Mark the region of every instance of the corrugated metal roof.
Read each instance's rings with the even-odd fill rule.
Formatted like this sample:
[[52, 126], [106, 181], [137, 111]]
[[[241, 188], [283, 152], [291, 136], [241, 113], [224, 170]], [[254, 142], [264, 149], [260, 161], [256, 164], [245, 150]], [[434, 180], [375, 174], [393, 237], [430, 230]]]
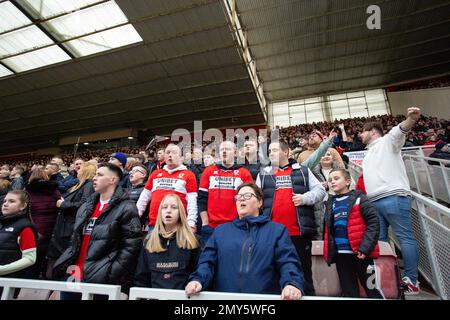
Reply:
[[[222, 0], [117, 0], [118, 5], [145, 41], [109, 52], [58, 64], [51, 67], [6, 78], [0, 81], [0, 107], [2, 111], [0, 122], [0, 144], [10, 149], [22, 145], [42, 145], [41, 141], [56, 140], [60, 136], [125, 127], [151, 127], [156, 132], [165, 132], [179, 125], [189, 128], [192, 120], [204, 119], [206, 125], [224, 126], [231, 123], [231, 118], [240, 115], [238, 125], [261, 123], [264, 118], [252, 85], [224, 11]], [[236, 0], [242, 26], [248, 35], [248, 41], [267, 99], [272, 101], [380, 87], [398, 82], [431, 76], [450, 72], [449, 52], [450, 2], [442, 0], [340, 0]], [[382, 13], [382, 30], [368, 30], [366, 26], [366, 7], [378, 3]]]
[[132, 126], [139, 128], [149, 126], [163, 132], [176, 123], [185, 122], [191, 119], [204, 119], [206, 124], [231, 124], [231, 117], [235, 117], [238, 111], [246, 110], [240, 122], [232, 124], [263, 123], [264, 118], [247, 72], [236, 46], [220, 1], [216, 0], [192, 1], [140, 1], [116, 1], [145, 41], [143, 43], [35, 71], [0, 80], [0, 105], [2, 109], [0, 140], [13, 146], [38, 144], [40, 139], [47, 140], [70, 134]]
[[[422, 1], [411, 0], [371, 1], [330, 1], [326, 0], [310, 1], [302, 0], [266, 1], [254, 1], [238, 0], [237, 5], [243, 27], [247, 32], [251, 51], [257, 63], [258, 74], [264, 85], [264, 90], [267, 100], [281, 100], [337, 92], [343, 90], [347, 91], [385, 86], [395, 82], [409, 80], [437, 74], [433, 63], [443, 64], [440, 73], [450, 72], [446, 63], [445, 55], [449, 53], [450, 3], [442, 0]], [[381, 30], [370, 30], [366, 27], [367, 7], [374, 4], [379, 5], [381, 9]]]

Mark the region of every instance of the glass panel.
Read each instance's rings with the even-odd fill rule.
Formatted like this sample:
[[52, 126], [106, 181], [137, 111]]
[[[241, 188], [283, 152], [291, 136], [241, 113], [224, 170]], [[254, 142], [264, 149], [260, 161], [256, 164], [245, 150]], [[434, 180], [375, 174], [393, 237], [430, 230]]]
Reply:
[[33, 26], [28, 27], [4, 34], [0, 38], [0, 58], [8, 55], [15, 54], [28, 50], [41, 47], [47, 45], [54, 43], [49, 37], [36, 26], [32, 25]]
[[83, 7], [100, 1], [100, 0], [42, 0], [17, 0], [18, 3], [30, 11], [34, 17], [39, 18], [47, 18], [78, 9]]
[[347, 98], [349, 98], [364, 97], [364, 91], [360, 91], [358, 92], [353, 92], [347, 93]]
[[32, 22], [9, 1], [5, 1], [0, 3], [0, 32], [5, 32], [31, 23]]
[[332, 116], [332, 120], [338, 119], [346, 119], [350, 116], [346, 98], [345, 100], [344, 100], [339, 100], [331, 101], [329, 102], [331, 109]]
[[78, 56], [84, 56], [112, 49], [142, 41], [143, 40], [131, 24], [129, 24], [124, 26], [105, 31], [78, 39], [69, 41], [63, 44]]
[[359, 114], [362, 116], [367, 116], [367, 109], [366, 102], [365, 98], [356, 98], [352, 99], [348, 99], [348, 101], [350, 108], [351, 115], [352, 117], [356, 115], [354, 114]]
[[0, 77], [2, 77], [13, 74], [12, 72], [2, 65], [0, 63]]
[[310, 104], [306, 105], [306, 115], [307, 123], [318, 122], [324, 121], [324, 118], [322, 110], [322, 104], [320, 103], [316, 103], [314, 104]]
[[295, 125], [302, 124], [306, 122], [306, 117], [304, 109], [304, 105], [294, 105], [296, 106], [291, 106], [289, 110], [290, 112], [290, 119], [291, 125]]
[[337, 100], [346, 99], [347, 97], [345, 93], [344, 94], [340, 94], [332, 95], [329, 96], [329, 100]]
[[49, 47], [26, 53], [13, 57], [2, 60], [3, 63], [16, 72], [20, 72], [29, 70], [52, 64], [68, 60], [70, 60], [70, 58], [62, 49], [55, 45], [50, 47]]
[[91, 33], [98, 30], [102, 30], [111, 27], [128, 22], [127, 18], [115, 2], [109, 2], [102, 4], [56, 18], [42, 24], [60, 40], [63, 40]]
[[377, 89], [379, 90], [373, 90], [367, 91], [365, 92], [366, 96], [367, 103], [370, 116], [379, 115], [383, 115], [388, 113], [388, 105], [386, 101], [386, 98], [382, 89]]
[[305, 104], [316, 103], [320, 102], [321, 97], [316, 97], [307, 99], [303, 100], [305, 101]]

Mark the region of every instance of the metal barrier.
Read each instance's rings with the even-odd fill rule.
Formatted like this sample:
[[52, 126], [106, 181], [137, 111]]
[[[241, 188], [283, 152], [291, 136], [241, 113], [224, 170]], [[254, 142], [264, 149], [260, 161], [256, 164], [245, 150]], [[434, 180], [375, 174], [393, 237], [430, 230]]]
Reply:
[[[437, 294], [443, 299], [450, 300], [450, 209], [422, 195], [415, 192], [411, 192], [413, 198], [411, 216], [413, 226], [413, 230], [419, 249], [419, 271], [426, 280], [430, 283]], [[349, 171], [354, 179], [358, 178], [362, 171], [361, 167], [355, 163], [350, 162], [349, 165]], [[398, 242], [394, 237], [391, 238], [399, 248]]]
[[[446, 160], [427, 157], [419, 155], [403, 154], [403, 157], [411, 188], [415, 189], [420, 194], [424, 195], [426, 194], [432, 196], [435, 201], [442, 201], [450, 204], [450, 184], [449, 180], [450, 174], [450, 167], [446, 167], [446, 165], [450, 165], [450, 161]], [[432, 161], [435, 163], [439, 163], [439, 165], [430, 165], [428, 161]]]
[[[281, 295], [257, 294], [237, 293], [215, 292], [211, 292], [205, 291], [200, 293], [200, 294], [187, 297], [184, 290], [160, 289], [134, 287], [130, 289], [129, 300], [149, 299], [160, 300], [237, 300], [280, 300]], [[367, 300], [369, 299], [330, 297], [308, 296], [303, 296], [301, 300]]]
[[34, 280], [10, 278], [0, 278], [0, 287], [3, 287], [3, 292], [0, 300], [12, 300], [15, 289], [29, 289], [46, 290], [70, 292], [81, 293], [82, 295], [82, 300], [92, 300], [94, 295], [104, 295], [108, 296], [109, 300], [120, 300], [121, 286], [115, 285], [92, 284], [86, 283], [56, 281]]
[[425, 146], [420, 146], [410, 147], [406, 147], [402, 148], [402, 155], [408, 155], [425, 156], [429, 156], [434, 150], [435, 152], [435, 146], [433, 145], [427, 145]]

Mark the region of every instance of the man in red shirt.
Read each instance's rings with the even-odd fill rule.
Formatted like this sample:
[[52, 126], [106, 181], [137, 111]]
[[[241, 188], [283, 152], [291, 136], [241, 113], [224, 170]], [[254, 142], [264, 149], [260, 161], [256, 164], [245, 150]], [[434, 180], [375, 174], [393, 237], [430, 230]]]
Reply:
[[147, 208], [148, 203], [150, 202], [149, 215], [149, 226], [152, 227], [155, 225], [159, 207], [161, 202], [166, 194], [173, 193], [179, 196], [186, 210], [188, 223], [193, 229], [196, 224], [198, 214], [197, 207], [197, 183], [194, 173], [188, 170], [186, 166], [182, 164], [181, 148], [174, 144], [169, 144], [165, 150], [165, 161], [166, 165], [161, 169], [154, 171], [150, 176], [145, 187], [140, 196], [136, 204], [140, 217], [144, 214]]
[[122, 171], [117, 165], [106, 163], [98, 168], [93, 180], [93, 185], [95, 192], [78, 210], [74, 227], [74, 233], [68, 248], [54, 264], [54, 275], [64, 277], [64, 274], [70, 274], [69, 281], [78, 281], [94, 283], [128, 285], [135, 270], [138, 256], [142, 245], [142, 237], [141, 226], [136, 207], [133, 201], [129, 199], [128, 194], [118, 185], [122, 177]]
[[322, 201], [326, 195], [325, 189], [310, 170], [306, 167], [299, 164], [294, 160], [289, 158], [289, 145], [284, 141], [280, 140], [279, 142], [272, 142], [269, 146], [269, 157], [272, 164], [265, 168], [258, 176], [256, 183], [263, 190], [264, 196], [263, 213], [271, 218], [272, 221], [282, 224], [288, 229], [289, 234], [299, 256], [306, 282], [305, 287], [305, 293], [308, 295], [314, 295], [314, 291], [311, 266], [312, 266], [311, 252], [312, 240], [316, 232], [316, 223], [322, 223], [322, 221], [315, 221], [314, 210], [314, 204]]
[[236, 146], [232, 141], [225, 141], [221, 143], [219, 148], [221, 164], [217, 164], [206, 168], [203, 173], [200, 181], [198, 201], [198, 206], [203, 224], [202, 229], [202, 238], [205, 244], [217, 226], [233, 220], [238, 216], [234, 198], [236, 194], [236, 189], [242, 184], [248, 182], [253, 182], [252, 176], [248, 170], [239, 165], [235, 164]]

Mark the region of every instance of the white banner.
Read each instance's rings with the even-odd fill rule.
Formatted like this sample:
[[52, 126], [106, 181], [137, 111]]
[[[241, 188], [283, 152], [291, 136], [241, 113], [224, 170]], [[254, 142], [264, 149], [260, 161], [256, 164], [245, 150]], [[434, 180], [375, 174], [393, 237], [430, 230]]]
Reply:
[[367, 150], [362, 150], [364, 151], [346, 152], [344, 152], [344, 155], [346, 155], [349, 157], [349, 161], [352, 162], [353, 162], [361, 166], [362, 164], [362, 162], [367, 152]]

